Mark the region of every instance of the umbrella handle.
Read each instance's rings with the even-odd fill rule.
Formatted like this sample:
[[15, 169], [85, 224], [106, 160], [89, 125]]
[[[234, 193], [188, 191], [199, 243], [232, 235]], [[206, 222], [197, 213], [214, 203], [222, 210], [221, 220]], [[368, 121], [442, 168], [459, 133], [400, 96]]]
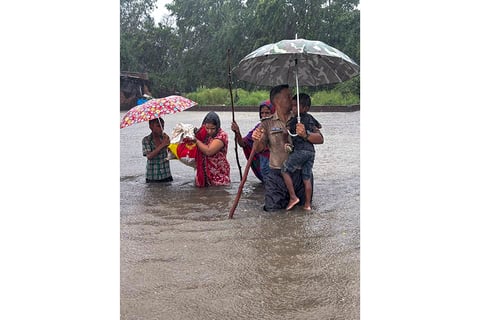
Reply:
[[[296, 87], [297, 105], [297, 122], [300, 123], [300, 111], [299, 96], [298, 75], [297, 71], [298, 71], [297, 59], [295, 59], [295, 64], [296, 68], [295, 72], [296, 82]], [[298, 134], [293, 134], [288, 130], [289, 135], [293, 137], [298, 136]]]
[[299, 124], [300, 122], [300, 112], [299, 93], [298, 76], [298, 70], [297, 59], [295, 59], [296, 71], [295, 70], [296, 81], [297, 95], [296, 93], [297, 99], [297, 118]]
[[160, 120], [160, 117], [157, 118], [159, 124], [162, 129], [162, 133], [164, 129], [163, 128], [162, 124]]

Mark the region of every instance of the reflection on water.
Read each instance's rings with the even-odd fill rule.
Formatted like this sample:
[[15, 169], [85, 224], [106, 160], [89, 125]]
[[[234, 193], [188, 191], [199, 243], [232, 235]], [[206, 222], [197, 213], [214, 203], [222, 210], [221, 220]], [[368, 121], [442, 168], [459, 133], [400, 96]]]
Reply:
[[[228, 156], [231, 166], [232, 186], [199, 189], [194, 186], [193, 169], [175, 161], [170, 161], [174, 181], [166, 184], [145, 184], [145, 159], [141, 153], [141, 139], [149, 133], [148, 124], [139, 124], [120, 130], [121, 156], [120, 188], [121, 248], [121, 319], [359, 319], [359, 253], [360, 249], [359, 210], [360, 193], [359, 184], [359, 113], [312, 113], [322, 124], [326, 144], [317, 146], [314, 170], [315, 182], [312, 214], [299, 209], [269, 213], [263, 212], [263, 186], [250, 172], [233, 220], [228, 219], [228, 213], [236, 196], [240, 179], [234, 151], [233, 134], [230, 129], [231, 113], [219, 112], [223, 127], [228, 132], [230, 141]], [[206, 112], [184, 112], [166, 117], [166, 132], [170, 133], [177, 122], [199, 125]], [[244, 135], [256, 124], [258, 114], [254, 112], [236, 112], [235, 117]], [[240, 162], [243, 171], [246, 161], [239, 147]]]

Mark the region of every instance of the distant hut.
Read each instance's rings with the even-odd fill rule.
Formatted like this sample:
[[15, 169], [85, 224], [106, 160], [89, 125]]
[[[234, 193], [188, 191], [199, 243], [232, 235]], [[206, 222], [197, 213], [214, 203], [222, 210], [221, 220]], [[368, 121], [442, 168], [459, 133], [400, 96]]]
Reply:
[[141, 97], [145, 94], [151, 96], [152, 96], [149, 85], [150, 85], [147, 73], [143, 73], [131, 72], [122, 71], [120, 75], [120, 110], [127, 110], [133, 107], [137, 104], [137, 99]]

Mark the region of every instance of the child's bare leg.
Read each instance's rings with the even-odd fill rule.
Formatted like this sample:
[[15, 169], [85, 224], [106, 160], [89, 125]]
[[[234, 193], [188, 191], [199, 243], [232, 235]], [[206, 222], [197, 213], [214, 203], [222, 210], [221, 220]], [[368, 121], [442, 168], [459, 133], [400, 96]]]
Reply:
[[290, 200], [287, 206], [286, 210], [289, 210], [293, 208], [300, 200], [296, 195], [295, 192], [292, 179], [288, 172], [284, 172], [280, 173], [282, 174], [284, 181], [290, 196]]
[[310, 211], [311, 209], [312, 188], [312, 186], [311, 181], [310, 179], [308, 180], [303, 180], [305, 191], [305, 203], [303, 207], [304, 210]]

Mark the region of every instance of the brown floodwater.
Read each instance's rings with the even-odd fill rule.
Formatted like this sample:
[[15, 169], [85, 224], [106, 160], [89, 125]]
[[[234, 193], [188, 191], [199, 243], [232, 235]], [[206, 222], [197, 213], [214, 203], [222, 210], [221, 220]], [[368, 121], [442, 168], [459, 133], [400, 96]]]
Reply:
[[[230, 112], [218, 112], [224, 129], [229, 135], [228, 158], [230, 162], [232, 183], [227, 187], [195, 188], [193, 169], [175, 160], [170, 161], [174, 181], [168, 184], [145, 184], [145, 170], [146, 158], [142, 156], [141, 139], [150, 132], [147, 123], [140, 123], [120, 130], [120, 251], [120, 307], [121, 319], [360, 319], [360, 112], [311, 113], [322, 124], [325, 143], [317, 146], [314, 168], [314, 190], [311, 214], [298, 209], [265, 213], [262, 209], [264, 188], [251, 172], [246, 182], [233, 219], [228, 219], [228, 214], [237, 194], [240, 177], [235, 155], [234, 135], [230, 128], [232, 117]], [[199, 125], [207, 112], [188, 111], [165, 117], [165, 130], [169, 135], [178, 122]], [[244, 135], [257, 123], [258, 112], [236, 112], [234, 116]], [[246, 162], [242, 149], [237, 147], [243, 173]]]

